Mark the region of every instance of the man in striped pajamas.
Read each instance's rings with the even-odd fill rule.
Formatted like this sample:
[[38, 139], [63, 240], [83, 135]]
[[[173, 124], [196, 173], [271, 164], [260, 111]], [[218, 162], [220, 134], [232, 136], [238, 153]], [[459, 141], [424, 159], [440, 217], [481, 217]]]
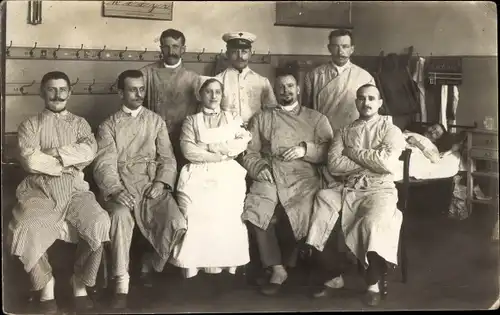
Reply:
[[142, 258], [141, 280], [145, 286], [152, 286], [153, 271], [161, 272], [170, 256], [174, 245], [182, 239], [188, 225], [172, 194], [177, 175], [177, 165], [166, 124], [161, 116], [142, 106], [146, 89], [143, 74], [138, 70], [127, 70], [120, 74], [117, 81], [118, 92], [123, 102], [122, 108], [107, 119], [100, 126], [97, 134], [98, 150], [94, 165], [94, 177], [106, 202], [104, 208], [110, 212], [111, 224], [112, 277], [116, 280], [116, 290], [111, 304], [114, 309], [126, 309], [129, 286], [129, 254], [135, 223], [148, 243]]
[[97, 202], [93, 193], [89, 191], [89, 185], [84, 180], [83, 169], [93, 161], [97, 150], [97, 145], [88, 123], [81, 117], [75, 115], [66, 110], [66, 104], [71, 94], [70, 81], [64, 72], [55, 71], [46, 74], [42, 77], [40, 94], [45, 103], [45, 109], [39, 114], [29, 118], [20, 124], [18, 131], [18, 140], [20, 151], [20, 162], [28, 174], [18, 187], [16, 193], [18, 203], [13, 211], [13, 218], [9, 225], [8, 238], [12, 255], [19, 257], [29, 275], [33, 291], [41, 290], [40, 307], [45, 314], [53, 314], [58, 311], [54, 296], [54, 287], [55, 283], [47, 255], [47, 250], [63, 233], [65, 226], [75, 231], [78, 236], [77, 258], [74, 267], [74, 274], [71, 279], [76, 309], [87, 309], [92, 307], [91, 300], [87, 297], [86, 286], [94, 287], [101, 260], [103, 247], [101, 243], [109, 241], [110, 218]]

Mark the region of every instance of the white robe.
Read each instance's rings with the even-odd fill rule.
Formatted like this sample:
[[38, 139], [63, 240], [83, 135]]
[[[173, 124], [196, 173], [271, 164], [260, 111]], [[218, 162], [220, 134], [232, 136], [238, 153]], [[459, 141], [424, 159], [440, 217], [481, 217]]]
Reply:
[[375, 84], [373, 77], [365, 70], [349, 62], [341, 73], [338, 73], [337, 67], [331, 61], [314, 69], [305, 76], [303, 100], [303, 105], [314, 109], [325, 115], [328, 119], [333, 130], [339, 129], [348, 125], [358, 118], [359, 114], [355, 104], [356, 92], [358, 88], [365, 84]]
[[340, 215], [342, 231], [347, 247], [367, 268], [368, 264], [366, 253], [372, 250], [389, 262], [397, 265], [397, 255], [399, 240], [399, 234], [402, 221], [402, 214], [396, 207], [398, 198], [392, 173], [405, 146], [405, 142], [401, 132], [390, 120], [383, 116], [377, 116], [368, 121], [357, 120], [347, 127], [337, 131], [331, 145], [328, 156], [328, 169], [333, 176], [337, 176], [338, 181], [330, 183], [329, 188], [320, 190], [316, 196], [307, 243], [322, 251]]

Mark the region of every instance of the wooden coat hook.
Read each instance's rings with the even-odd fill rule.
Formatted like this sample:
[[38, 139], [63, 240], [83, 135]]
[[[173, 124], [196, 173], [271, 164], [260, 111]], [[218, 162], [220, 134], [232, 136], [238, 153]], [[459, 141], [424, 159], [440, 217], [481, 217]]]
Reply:
[[24, 89], [28, 87], [34, 86], [33, 85], [37, 82], [34, 80], [30, 83], [32, 84], [29, 84], [21, 86], [19, 90], [22, 95], [26, 95], [27, 93]]
[[34, 50], [37, 46], [37, 42], [36, 41], [34, 45], [29, 52], [29, 54], [32, 58], [34, 55]]
[[77, 50], [76, 55], [77, 58], [80, 59], [80, 53], [83, 49], [83, 46], [85, 45], [81, 44], [81, 46], [79, 50]]
[[102, 54], [105, 50], [106, 49], [106, 45], [104, 45], [103, 49], [98, 52], [97, 55], [100, 60], [102, 58]]
[[205, 48], [203, 48], [202, 52], [197, 55], [197, 60], [200, 61], [201, 61], [201, 57], [204, 53], [205, 52]]

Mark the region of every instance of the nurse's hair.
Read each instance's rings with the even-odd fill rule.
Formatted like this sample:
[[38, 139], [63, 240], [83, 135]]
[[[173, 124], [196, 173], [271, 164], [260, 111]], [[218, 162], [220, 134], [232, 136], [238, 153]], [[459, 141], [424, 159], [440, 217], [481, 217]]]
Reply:
[[66, 81], [68, 85], [68, 87], [71, 87], [71, 85], [69, 77], [64, 72], [58, 71], [52, 71], [47, 73], [42, 77], [42, 79], [40, 85], [40, 89], [43, 89], [48, 81], [53, 80], [62, 79]]
[[[208, 87], [208, 85], [214, 82], [220, 83], [219, 84], [221, 88], [222, 96], [224, 93], [224, 86], [218, 79], [214, 78], [208, 78], [210, 79], [205, 80], [203, 84], [200, 86], [199, 91], [199, 92], [203, 91], [204, 89]], [[200, 93], [198, 94], [202, 95]]]
[[334, 37], [349, 36], [351, 40], [351, 45], [354, 45], [354, 39], [351, 31], [346, 29], [337, 29], [332, 31], [331, 31], [328, 37], [329, 43]]
[[378, 91], [379, 99], [382, 99], [382, 96], [378, 87], [375, 85], [368, 83], [369, 84], [365, 84], [358, 88], [356, 92], [356, 96], [357, 96], [359, 92], [363, 89], [371, 87], [375, 88]]
[[125, 79], [128, 78], [140, 78], [144, 76], [140, 70], [134, 70], [127, 70], [119, 74], [117, 81], [117, 87], [119, 90], [123, 90], [125, 87]]
[[186, 41], [185, 35], [181, 32], [175, 29], [168, 29], [164, 31], [163, 31], [160, 36], [160, 43], [162, 39], [170, 37], [176, 40], [181, 39], [182, 45], [185, 45]]

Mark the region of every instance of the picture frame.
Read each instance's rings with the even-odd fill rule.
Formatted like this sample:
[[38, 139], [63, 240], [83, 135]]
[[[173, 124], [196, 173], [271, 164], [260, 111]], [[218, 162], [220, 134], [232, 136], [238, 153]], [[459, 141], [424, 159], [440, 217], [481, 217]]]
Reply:
[[172, 21], [173, 19], [173, 1], [103, 1], [102, 13], [104, 17], [127, 18]]

